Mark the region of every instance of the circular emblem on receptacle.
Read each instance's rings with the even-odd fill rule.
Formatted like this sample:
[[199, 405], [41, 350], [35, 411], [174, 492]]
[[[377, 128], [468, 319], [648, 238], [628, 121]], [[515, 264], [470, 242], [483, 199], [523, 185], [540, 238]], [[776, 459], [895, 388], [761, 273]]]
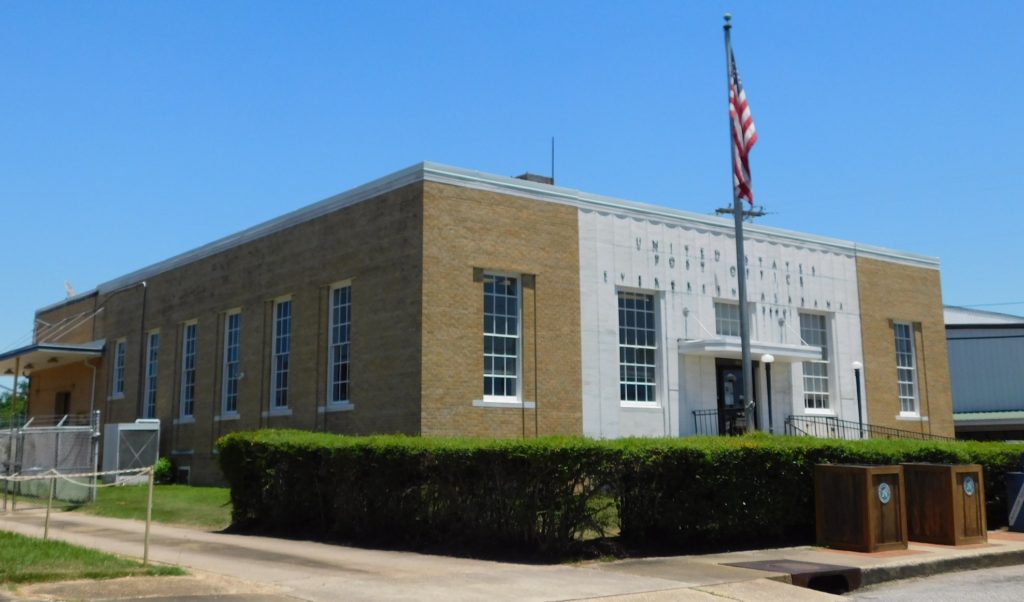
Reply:
[[891, 488], [889, 484], [884, 482], [879, 484], [877, 489], [877, 493], [879, 501], [883, 504], [887, 504], [891, 501], [892, 493]]
[[976, 489], [976, 485], [975, 480], [970, 476], [966, 476], [963, 482], [963, 487], [964, 493], [968, 496], [973, 496]]

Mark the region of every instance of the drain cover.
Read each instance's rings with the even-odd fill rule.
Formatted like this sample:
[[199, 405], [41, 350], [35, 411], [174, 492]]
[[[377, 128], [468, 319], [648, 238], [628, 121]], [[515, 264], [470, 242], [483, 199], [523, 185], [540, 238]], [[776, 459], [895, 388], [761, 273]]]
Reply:
[[785, 559], [771, 560], [733, 563], [727, 563], [726, 566], [731, 566], [787, 574], [791, 576], [792, 584], [802, 587], [835, 593], [847, 592], [857, 589], [861, 586], [861, 568]]

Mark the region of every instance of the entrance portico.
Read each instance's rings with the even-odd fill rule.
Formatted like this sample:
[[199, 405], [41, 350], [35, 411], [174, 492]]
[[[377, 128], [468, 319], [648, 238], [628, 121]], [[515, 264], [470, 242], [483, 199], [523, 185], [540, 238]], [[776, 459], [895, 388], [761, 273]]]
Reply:
[[[759, 431], [768, 423], [767, 405], [759, 402], [767, 398], [765, 371], [760, 358], [770, 355], [778, 367], [772, 380], [772, 397], [779, 401], [792, 399], [793, 389], [790, 366], [804, 361], [822, 359], [822, 348], [809, 345], [751, 341], [751, 355], [753, 359], [754, 400], [743, 400], [743, 391], [740, 341], [738, 337], [723, 336], [704, 339], [678, 341], [680, 385], [680, 434], [714, 434], [729, 435], [740, 434], [746, 430], [749, 419]], [[773, 422], [780, 425], [787, 411], [783, 404], [776, 404], [773, 410]]]
[[47, 416], [75, 414], [90, 414], [95, 409], [96, 381], [96, 370], [105, 350], [105, 340], [99, 340], [81, 344], [65, 343], [38, 343], [5, 352], [0, 355], [0, 375], [12, 377], [41, 377], [44, 384], [37, 383], [35, 378], [28, 396], [27, 412], [29, 416]]

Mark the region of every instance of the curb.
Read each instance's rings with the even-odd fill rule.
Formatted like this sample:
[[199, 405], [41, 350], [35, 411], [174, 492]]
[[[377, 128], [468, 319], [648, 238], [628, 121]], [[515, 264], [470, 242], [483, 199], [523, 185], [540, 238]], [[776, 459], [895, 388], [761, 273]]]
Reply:
[[941, 573], [955, 572], [1024, 564], [1024, 549], [1007, 551], [984, 553], [969, 556], [939, 559], [928, 562], [890, 566], [862, 567], [862, 587], [890, 581], [930, 576]]

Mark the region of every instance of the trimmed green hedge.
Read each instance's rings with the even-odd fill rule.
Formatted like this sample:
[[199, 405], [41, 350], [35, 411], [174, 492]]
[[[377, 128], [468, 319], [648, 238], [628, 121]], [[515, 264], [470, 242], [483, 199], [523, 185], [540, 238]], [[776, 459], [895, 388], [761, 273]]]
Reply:
[[599, 480], [593, 478], [608, 454], [594, 442], [577, 438], [548, 438], [540, 440], [482, 440], [438, 439], [395, 436], [347, 437], [306, 432], [266, 430], [228, 435], [219, 441], [221, 465], [232, 490], [233, 526], [243, 529], [309, 535], [371, 543], [517, 551], [562, 552], [579, 540], [585, 530], [597, 528], [594, 508]]
[[[796, 437], [745, 436], [600, 441], [559, 437], [524, 440], [443, 439], [394, 436], [352, 437], [297, 431], [267, 430], [227, 435], [218, 442], [222, 469], [231, 487], [235, 528], [377, 544], [504, 552], [538, 552], [556, 556], [574, 551], [585, 535], [601, 535], [606, 527], [618, 527], [622, 540], [632, 545], [667, 545], [683, 549], [714, 545], [763, 545], [814, 540], [813, 466], [819, 463], [895, 464], [906, 461], [983, 464], [990, 527], [1002, 526], [1006, 519], [1004, 473], [1017, 468], [1024, 445], [967, 442], [945, 443], [876, 440], [853, 442]], [[606, 524], [617, 514], [617, 525]]]
[[800, 437], [775, 437], [755, 435], [735, 438], [629, 439], [607, 443], [620, 457], [614, 488], [617, 493], [621, 535], [628, 540], [697, 547], [712, 544], [744, 545], [812, 542], [814, 538], [814, 464], [829, 463], [885, 465], [904, 462], [975, 463], [983, 465], [990, 529], [1006, 524], [1005, 472], [1018, 470], [1024, 445], [968, 442], [928, 442], [905, 440], [840, 441]]

